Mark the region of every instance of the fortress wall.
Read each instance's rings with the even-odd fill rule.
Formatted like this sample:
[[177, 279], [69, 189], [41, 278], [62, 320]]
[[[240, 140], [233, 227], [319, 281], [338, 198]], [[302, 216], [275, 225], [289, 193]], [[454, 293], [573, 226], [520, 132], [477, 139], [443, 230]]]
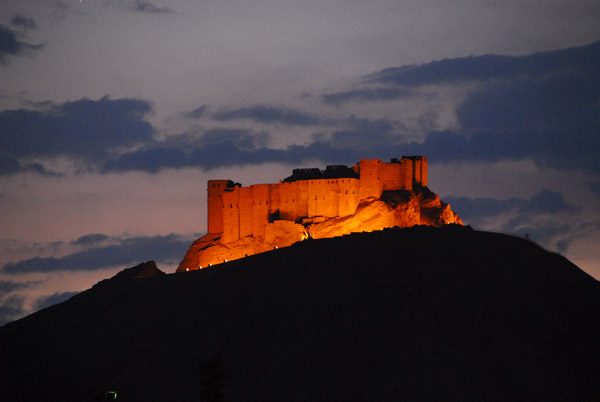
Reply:
[[320, 205], [324, 198], [324, 189], [322, 184], [322, 180], [308, 180], [308, 187], [307, 191], [308, 201], [308, 217], [320, 216]]
[[329, 217], [339, 217], [339, 179], [327, 179], [326, 192], [325, 196], [326, 198], [326, 202], [324, 205], [324, 216]]
[[309, 216], [308, 211], [308, 181], [301, 181], [295, 183], [295, 219]]
[[252, 212], [252, 235], [255, 237], [259, 237], [264, 238], [265, 227], [268, 222], [269, 215], [270, 185], [268, 184], [257, 184], [251, 186], [253, 203]]
[[280, 220], [294, 221], [297, 219], [296, 212], [296, 192], [297, 182], [280, 182], [279, 186], [280, 204]]
[[239, 218], [239, 237], [241, 238], [252, 235], [252, 220], [253, 214], [252, 210], [253, 206], [252, 190], [251, 187], [239, 187], [239, 209], [240, 213]]
[[401, 184], [401, 167], [399, 163], [383, 163], [381, 171], [382, 189], [384, 190], [395, 190], [400, 188]]
[[279, 189], [280, 203], [279, 208], [281, 220], [295, 221], [300, 218], [308, 216], [308, 181], [296, 181], [294, 182], [283, 182], [279, 184]]
[[269, 215], [271, 215], [279, 211], [280, 207], [280, 195], [279, 184], [269, 184]]
[[240, 220], [239, 197], [240, 192], [238, 186], [233, 188], [229, 188], [224, 191], [222, 195], [223, 205], [223, 231], [221, 239], [222, 243], [229, 243], [238, 240], [240, 237]]
[[382, 186], [383, 190], [412, 190], [412, 186], [413, 182], [412, 178], [413, 168], [411, 159], [403, 159], [389, 163], [383, 163], [381, 171], [382, 181]]
[[382, 163], [382, 161], [378, 159], [361, 159], [359, 168], [360, 174], [360, 190], [359, 199], [365, 199], [371, 197], [380, 198], [382, 193], [383, 188], [380, 176], [380, 170]]
[[400, 179], [401, 183], [400, 189], [407, 190], [413, 190], [413, 170], [412, 161], [408, 159], [403, 158], [397, 163], [401, 166], [400, 171]]
[[371, 197], [380, 198], [383, 190], [412, 189], [414, 183], [427, 186], [427, 158], [420, 156], [409, 156], [398, 160], [394, 159], [392, 163], [384, 163], [377, 159], [363, 159], [351, 169], [359, 174], [360, 179], [350, 178], [303, 180], [292, 182], [281, 182], [277, 184], [258, 184], [247, 187], [234, 186], [231, 180], [208, 180], [208, 233], [222, 234], [222, 243], [230, 243], [246, 236], [265, 237], [265, 228], [271, 219], [277, 219], [275, 212], [279, 211], [279, 220], [294, 221], [304, 217], [325, 217], [330, 218], [351, 215], [355, 213], [360, 200]]
[[355, 213], [359, 203], [360, 180], [352, 178], [344, 178], [339, 180], [339, 216], [342, 217], [353, 215]]
[[339, 212], [339, 202], [338, 198], [339, 192], [339, 185], [337, 182], [338, 179], [317, 179], [315, 180], [308, 180], [308, 217], [322, 216], [327, 217], [337, 217]]
[[400, 161], [400, 165], [402, 166], [401, 171], [401, 179], [402, 185], [401, 189], [409, 190], [413, 190], [413, 165], [411, 160], [402, 158]]
[[225, 189], [230, 182], [230, 180], [209, 180], [207, 190], [208, 194], [207, 211], [207, 215], [208, 233], [223, 233], [223, 206], [222, 195]]

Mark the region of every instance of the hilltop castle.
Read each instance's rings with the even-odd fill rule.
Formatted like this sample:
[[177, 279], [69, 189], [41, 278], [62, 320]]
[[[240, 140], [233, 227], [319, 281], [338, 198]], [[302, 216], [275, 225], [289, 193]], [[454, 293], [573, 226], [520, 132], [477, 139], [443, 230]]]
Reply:
[[445, 223], [462, 223], [456, 214], [433, 193], [427, 189], [427, 159], [423, 156], [405, 156], [385, 163], [378, 159], [363, 159], [351, 168], [340, 165], [327, 166], [324, 171], [316, 168], [304, 169], [294, 169], [292, 175], [276, 184], [257, 184], [245, 187], [230, 180], [208, 180], [208, 234], [193, 244], [180, 265], [178, 271], [202, 268], [206, 266], [292, 244], [307, 237], [321, 238], [347, 234], [356, 231], [370, 231], [396, 226], [411, 226], [417, 224], [439, 225]]
[[329, 218], [349, 216], [355, 213], [360, 201], [369, 198], [380, 198], [384, 190], [412, 190], [414, 186], [427, 186], [427, 161], [423, 156], [395, 158], [389, 164], [377, 159], [364, 159], [351, 168], [339, 165], [329, 166], [323, 171], [316, 169], [293, 169], [293, 175], [277, 184], [259, 184], [243, 187], [228, 180], [208, 180], [208, 233], [222, 235], [221, 243], [230, 243], [246, 236], [264, 237], [267, 224], [277, 220], [293, 221], [306, 220], [318, 217]]

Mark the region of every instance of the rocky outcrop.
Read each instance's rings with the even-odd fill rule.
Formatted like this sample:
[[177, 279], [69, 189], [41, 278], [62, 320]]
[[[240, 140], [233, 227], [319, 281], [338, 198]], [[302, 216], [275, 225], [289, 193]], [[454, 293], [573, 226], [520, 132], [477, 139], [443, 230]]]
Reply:
[[226, 243], [222, 242], [220, 234], [208, 234], [194, 242], [189, 249], [178, 267], [177, 272], [206, 268], [212, 265], [229, 261], [287, 246], [309, 238], [315, 239], [336, 237], [358, 232], [370, 232], [392, 227], [408, 227], [417, 225], [440, 226], [447, 224], [463, 224], [459, 216], [451, 209], [449, 204], [442, 202], [438, 196], [426, 187], [418, 187], [411, 190], [402, 190], [384, 191], [381, 199], [369, 198], [361, 201], [355, 213], [349, 216], [332, 218], [316, 217], [295, 222], [280, 220], [275, 220], [266, 225], [264, 237], [247, 236], [235, 241]]

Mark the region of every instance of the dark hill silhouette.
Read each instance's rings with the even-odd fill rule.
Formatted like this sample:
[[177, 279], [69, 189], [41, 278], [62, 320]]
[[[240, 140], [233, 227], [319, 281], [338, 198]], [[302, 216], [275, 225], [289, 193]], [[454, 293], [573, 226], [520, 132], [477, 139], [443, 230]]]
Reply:
[[448, 225], [442, 228], [416, 227], [302, 242], [296, 245], [198, 271], [162, 276], [152, 262], [100, 283], [65, 302], [0, 328], [1, 399], [8, 401], [94, 401], [108, 391], [116, 391], [121, 401], [178, 401], [223, 400], [231, 402], [268, 401], [600, 401], [600, 333], [600, 284], [561, 256], [546, 251], [528, 240]]

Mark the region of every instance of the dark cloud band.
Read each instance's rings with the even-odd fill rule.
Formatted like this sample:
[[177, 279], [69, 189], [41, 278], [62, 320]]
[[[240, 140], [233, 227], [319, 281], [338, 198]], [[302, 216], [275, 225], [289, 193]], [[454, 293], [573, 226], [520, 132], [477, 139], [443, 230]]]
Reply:
[[149, 102], [135, 99], [119, 99], [113, 100], [105, 97], [97, 101], [86, 99], [59, 104], [45, 110], [33, 110], [25, 109], [0, 111], [0, 151], [7, 157], [17, 158], [24, 157], [54, 157], [63, 155], [82, 160], [97, 160], [106, 157], [113, 148], [151, 141], [154, 133], [152, 126], [142, 119], [153, 110]]
[[67, 271], [73, 272], [78, 271], [92, 271], [122, 266], [125, 267], [150, 258], [159, 262], [178, 263], [190, 243], [191, 239], [180, 235], [171, 234], [166, 236], [141, 237], [121, 239], [114, 239], [114, 244], [90, 248], [83, 251], [74, 253], [58, 258], [33, 258], [7, 264], [0, 271], [9, 274], [44, 273]]
[[252, 105], [250, 107], [220, 111], [214, 114], [213, 118], [220, 121], [248, 119], [261, 123], [272, 124], [279, 124], [301, 126], [311, 126], [318, 125], [321, 121], [319, 117], [311, 114], [282, 106]]

